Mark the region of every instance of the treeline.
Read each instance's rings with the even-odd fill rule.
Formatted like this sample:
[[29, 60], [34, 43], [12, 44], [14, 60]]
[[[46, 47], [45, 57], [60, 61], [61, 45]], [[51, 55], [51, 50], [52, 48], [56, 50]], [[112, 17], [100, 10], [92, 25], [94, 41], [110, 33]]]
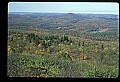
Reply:
[[20, 48], [22, 48], [18, 50], [22, 51], [20, 50], [22, 49], [23, 51], [24, 49], [24, 47], [30, 44], [34, 46], [42, 46], [43, 48], [47, 48], [53, 45], [55, 46], [59, 46], [57, 45], [62, 44], [69, 45], [74, 42], [72, 40], [70, 37], [69, 39], [67, 35], [60, 36], [56, 35], [52, 35], [51, 33], [51, 35], [43, 34], [27, 33], [24, 33], [12, 31], [9, 31], [8, 36], [8, 44], [10, 48], [11, 46], [11, 50], [12, 48], [15, 53], [16, 49]]
[[[48, 14], [48, 16], [45, 15], [41, 16], [39, 16], [43, 14], [40, 13], [38, 14], [22, 14], [24, 15], [16, 14], [9, 14], [8, 17], [8, 26], [11, 28], [28, 28], [32, 27], [43, 28], [52, 29], [60, 27], [63, 27], [64, 30], [64, 27], [70, 28], [71, 27], [74, 29], [75, 28], [83, 30], [83, 29], [91, 31], [89, 30], [97, 30], [103, 28], [103, 29], [106, 28], [118, 28], [118, 18], [116, 17], [114, 18], [114, 16], [110, 16], [112, 17], [108, 19], [109, 18], [105, 19], [104, 16], [102, 17], [93, 16], [92, 19], [90, 15], [85, 16], [83, 15], [71, 14], [61, 15], [63, 14], [59, 15], [55, 14], [54, 15]], [[113, 19], [115, 20], [109, 20], [112, 19]]]
[[58, 45], [59, 43], [63, 43], [68, 44], [72, 43], [72, 40], [67, 37], [69, 36], [65, 35], [61, 36], [53, 35], [49, 35], [39, 34], [39, 35], [32, 33], [31, 33], [26, 36], [28, 37], [26, 37], [29, 42], [29, 43], [33, 43], [31, 42], [35, 43], [35, 45], [41, 44], [46, 48], [52, 45]]

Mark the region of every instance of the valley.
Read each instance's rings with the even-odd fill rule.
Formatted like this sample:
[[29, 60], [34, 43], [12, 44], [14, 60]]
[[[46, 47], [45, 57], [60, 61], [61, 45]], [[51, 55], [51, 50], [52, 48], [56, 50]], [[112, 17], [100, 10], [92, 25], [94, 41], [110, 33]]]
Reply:
[[13, 77], [45, 77], [43, 78], [57, 77], [90, 78], [114, 78], [118, 77], [119, 67], [119, 21], [118, 15], [108, 14], [93, 14], [59, 13], [37, 13], [17, 12], [12, 12], [8, 14], [8, 57], [7, 62], [8, 70], [7, 68], [8, 76]]

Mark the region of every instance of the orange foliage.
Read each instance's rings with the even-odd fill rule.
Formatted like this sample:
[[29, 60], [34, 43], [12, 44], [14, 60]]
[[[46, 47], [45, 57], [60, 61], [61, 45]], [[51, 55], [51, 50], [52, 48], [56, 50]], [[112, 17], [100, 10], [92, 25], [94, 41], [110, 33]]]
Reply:
[[41, 74], [40, 77], [48, 78], [47, 77], [49, 76], [46, 74]]

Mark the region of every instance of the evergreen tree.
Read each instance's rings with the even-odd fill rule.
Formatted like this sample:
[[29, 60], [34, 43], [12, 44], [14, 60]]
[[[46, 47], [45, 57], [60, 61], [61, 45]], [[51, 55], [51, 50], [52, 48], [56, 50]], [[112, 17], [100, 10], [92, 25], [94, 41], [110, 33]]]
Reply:
[[78, 43], [78, 46], [80, 46], [80, 40]]

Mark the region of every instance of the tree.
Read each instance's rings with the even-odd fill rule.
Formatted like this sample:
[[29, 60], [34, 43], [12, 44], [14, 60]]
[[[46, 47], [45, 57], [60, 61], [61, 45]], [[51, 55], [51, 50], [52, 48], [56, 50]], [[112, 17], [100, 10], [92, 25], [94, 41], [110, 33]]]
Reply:
[[80, 57], [80, 59], [84, 60], [88, 58], [84, 51], [84, 46], [85, 48], [84, 43], [83, 41], [82, 46], [80, 46], [79, 51], [81, 52]]
[[80, 46], [80, 40], [78, 43], [78, 46]]
[[101, 50], [103, 51], [104, 49], [103, 43], [101, 46]]
[[66, 35], [64, 35], [64, 41], [69, 41], [68, 36]]
[[64, 42], [64, 38], [62, 36], [60, 39], [61, 42]]
[[8, 53], [9, 55], [12, 51], [11, 47], [9, 45], [8, 47]]
[[84, 47], [85, 43], [84, 45], [84, 41], [83, 40], [82, 46]]

